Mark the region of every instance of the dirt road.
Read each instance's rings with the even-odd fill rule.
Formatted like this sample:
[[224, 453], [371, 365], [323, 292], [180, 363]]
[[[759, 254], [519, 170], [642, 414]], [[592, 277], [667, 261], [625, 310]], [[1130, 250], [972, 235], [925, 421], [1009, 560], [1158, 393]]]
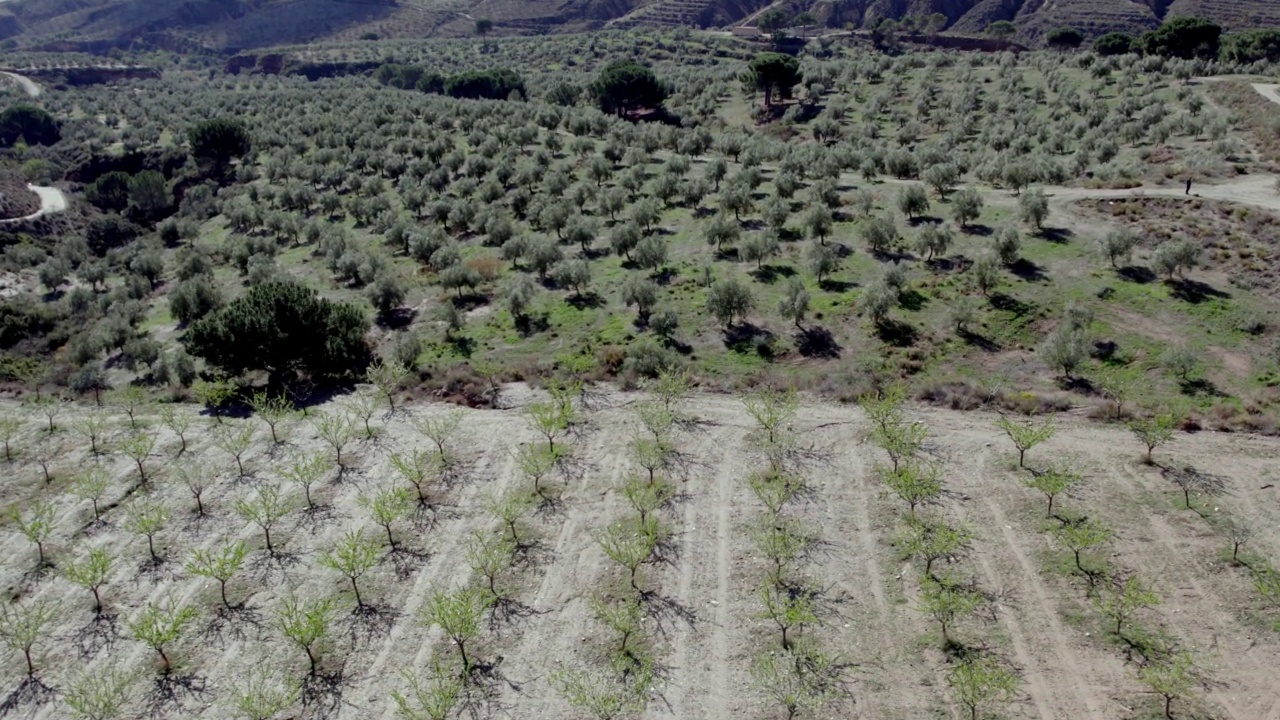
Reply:
[[0, 219], [0, 224], [16, 223], [36, 219], [45, 215], [61, 212], [67, 210], [67, 200], [65, 195], [59, 188], [38, 186], [28, 184], [28, 189], [40, 196], [41, 208], [34, 213], [23, 217], [7, 219]]
[[1253, 83], [1252, 85], [1255, 90], [1264, 97], [1275, 103], [1280, 104], [1280, 84], [1273, 84]]

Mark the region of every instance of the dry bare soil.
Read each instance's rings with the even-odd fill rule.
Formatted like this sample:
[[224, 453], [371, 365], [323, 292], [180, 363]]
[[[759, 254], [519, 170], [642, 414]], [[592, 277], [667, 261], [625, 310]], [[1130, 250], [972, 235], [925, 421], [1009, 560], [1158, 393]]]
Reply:
[[[325, 451], [308, 421], [297, 423], [285, 445], [271, 448], [265, 425], [250, 419], [258, 442], [247, 456], [249, 477], [237, 478], [233, 458], [212, 445], [202, 417], [184, 457], [221, 473], [204, 501], [212, 516], [197, 520], [186, 488], [169, 480], [179, 441], [152, 416], [145, 422], [162, 437], [147, 465], [155, 475], [153, 493], [175, 513], [169, 528], [156, 537], [164, 565], [150, 567], [146, 539], [123, 530], [125, 510], [140, 495], [134, 461], [114, 451], [95, 459], [73, 427], [90, 410], [68, 408], [55, 419], [60, 429], [47, 435], [43, 415], [27, 414], [21, 443], [26, 457], [3, 467], [5, 508], [27, 509], [37, 493], [52, 494], [57, 527], [46, 549], [55, 565], [85, 556], [91, 546], [108, 548], [118, 563], [103, 591], [108, 621], [95, 621], [90, 595], [49, 571], [34, 573], [37, 552], [21, 535], [6, 532], [0, 584], [5, 596], [63, 598], [64, 609], [38, 674], [56, 698], [10, 706], [8, 716], [46, 720], [69, 717], [55, 690], [82, 668], [129, 667], [142, 674], [133, 709], [145, 717], [226, 718], [226, 689], [253, 666], [303, 676], [307, 658], [282, 640], [273, 612], [284, 595], [342, 593], [346, 581], [317, 564], [317, 555], [348, 529], [372, 526], [356, 497], [394, 479], [387, 456], [426, 445], [409, 420], [453, 412], [450, 406], [419, 404], [375, 422], [382, 434], [349, 449], [355, 468], [313, 490], [322, 512], [290, 514], [272, 534], [278, 557], [261, 551], [262, 533], [230, 512], [233, 500], [278, 477], [279, 469], [298, 451]], [[977, 532], [972, 553], [953, 568], [999, 599], [992, 619], [967, 621], [954, 631], [963, 642], [987, 646], [1008, 658], [1021, 672], [1020, 693], [1003, 717], [1103, 720], [1152, 716], [1157, 700], [1138, 683], [1136, 669], [1086, 599], [1084, 581], [1063, 571], [1069, 557], [1052, 540], [1042, 498], [1022, 485], [1013, 450], [990, 414], [911, 408], [910, 415], [930, 427], [929, 452], [944, 465], [948, 495], [937, 511]], [[679, 481], [680, 497], [663, 515], [676, 540], [670, 561], [644, 568], [644, 584], [653, 591], [648, 626], [666, 673], [645, 718], [785, 718], [754, 689], [749, 670], [755, 657], [777, 643], [775, 630], [758, 616], [763, 564], [748, 537], [763, 513], [746, 480], [762, 463], [747, 441], [754, 423], [733, 396], [696, 396], [684, 405], [693, 422], [678, 437], [686, 462]], [[1280, 639], [1246, 572], [1225, 562], [1225, 542], [1198, 513], [1181, 508], [1181, 495], [1141, 458], [1141, 448], [1125, 430], [1061, 416], [1055, 438], [1030, 452], [1028, 464], [1068, 463], [1085, 476], [1084, 489], [1059, 505], [1107, 523], [1118, 535], [1105, 552], [1113, 569], [1135, 571], [1154, 583], [1163, 602], [1137, 619], [1191, 651], [1209, 679], [1197, 717], [1280, 720], [1274, 670], [1280, 666]], [[818, 530], [824, 545], [807, 570], [828, 599], [817, 636], [848, 665], [848, 697], [816, 715], [829, 718], [959, 718], [946, 687], [937, 631], [915, 605], [921, 569], [898, 557], [891, 543], [904, 509], [881, 488], [872, 470], [884, 453], [865, 440], [870, 424], [858, 408], [832, 404], [804, 404], [795, 425], [809, 452], [804, 470], [814, 493], [793, 512]], [[578, 717], [547, 681], [554, 668], [597, 660], [605, 634], [588, 609], [588, 595], [626, 582], [594, 541], [598, 530], [631, 512], [616, 488], [633, 471], [625, 448], [635, 430], [634, 394], [595, 395], [571, 444], [575, 469], [551, 481], [560, 499], [528, 522], [537, 547], [505, 580], [508, 591], [529, 612], [486, 628], [473, 652], [494, 667], [487, 697], [476, 716], [542, 719]], [[355, 617], [344, 610], [321, 667], [331, 683], [312, 693], [299, 718], [391, 718], [390, 690], [404, 688], [398, 669], [425, 667], [434, 654], [454, 652], [440, 634], [416, 619], [430, 594], [474, 581], [463, 549], [471, 532], [498, 533], [499, 525], [483, 510], [483, 499], [524, 485], [512, 453], [519, 444], [541, 442], [524, 413], [535, 392], [518, 385], [504, 391], [505, 409], [465, 411], [459, 443], [468, 469], [435, 499], [439, 511], [394, 526], [403, 549], [362, 578], [362, 593], [379, 611]], [[1248, 552], [1270, 558], [1280, 543], [1275, 439], [1208, 432], [1178, 436], [1155, 454], [1161, 465], [1195, 465], [1226, 477], [1227, 492], [1200, 509], [1206, 515], [1229, 515], [1257, 530]], [[197, 628], [172, 648], [181, 682], [153, 682], [154, 651], [126, 637], [125, 622], [147, 603], [167, 596], [201, 607]], [[253, 546], [249, 570], [229, 584], [229, 595], [246, 600], [245, 611], [219, 618], [217, 584], [184, 573], [180, 560], [194, 547], [210, 547], [231, 536]], [[94, 524], [90, 505], [65, 493], [71, 478], [95, 461], [107, 464], [113, 477], [103, 524]], [[0, 655], [0, 694], [18, 688], [27, 671], [20, 654]], [[53, 484], [45, 488], [39, 458], [49, 460]]]

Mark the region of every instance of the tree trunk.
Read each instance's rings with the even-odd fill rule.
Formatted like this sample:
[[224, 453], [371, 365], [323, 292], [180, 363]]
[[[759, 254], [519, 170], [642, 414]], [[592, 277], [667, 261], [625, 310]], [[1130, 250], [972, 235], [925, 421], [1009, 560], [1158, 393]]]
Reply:
[[384, 530], [385, 528], [387, 534], [389, 547], [394, 551], [396, 547], [393, 535], [391, 529], [389, 522], [388, 524], [384, 525]]
[[313, 677], [317, 672], [317, 665], [315, 657], [310, 646], [306, 646], [304, 649], [308, 657], [310, 665], [310, 673]]
[[28, 676], [34, 676], [35, 672], [32, 658], [31, 647], [27, 645], [24, 649], [24, 653], [28, 668]]
[[1054, 496], [1049, 494], [1048, 499], [1048, 503], [1047, 518], [1052, 517], [1053, 515], [1053, 510]]
[[91, 590], [94, 596], [95, 602], [95, 614], [100, 614], [102, 610], [102, 603], [100, 599], [99, 590], [97, 587], [92, 587]]
[[168, 674], [171, 669], [171, 662], [164, 651], [162, 646], [157, 646], [156, 649], [161, 657], [163, 664], [163, 673]]
[[148, 534], [148, 540], [149, 550], [153, 563], [158, 564], [160, 561], [154, 549], [153, 536]]
[[355, 577], [350, 577], [353, 587], [353, 591], [355, 595], [357, 601], [357, 605], [359, 609], [363, 609], [364, 607], [361, 596], [359, 592], [358, 585]]
[[274, 549], [271, 542], [270, 531], [268, 527], [263, 527], [265, 540], [268, 552], [270, 555], [274, 555]]
[[220, 580], [220, 592], [222, 601], [224, 605], [228, 610], [232, 609], [226, 595], [226, 580]]

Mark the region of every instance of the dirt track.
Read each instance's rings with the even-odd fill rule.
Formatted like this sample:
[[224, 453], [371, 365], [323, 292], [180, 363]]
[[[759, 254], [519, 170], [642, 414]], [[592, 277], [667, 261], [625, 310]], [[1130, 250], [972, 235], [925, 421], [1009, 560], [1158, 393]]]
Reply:
[[0, 219], [0, 224], [15, 223], [36, 219], [46, 215], [65, 211], [67, 207], [67, 200], [65, 195], [60, 189], [52, 187], [44, 187], [28, 184], [28, 189], [39, 196], [41, 208], [34, 213], [25, 216], [16, 218]]
[[[939, 510], [976, 530], [975, 553], [957, 568], [1003, 598], [993, 623], [972, 621], [957, 629], [958, 636], [991, 644], [1022, 669], [1024, 695], [1011, 717], [1110, 720], [1150, 702], [1114, 641], [1103, 638], [1081, 582], [1058, 573], [1063, 553], [1044, 532], [1043, 499], [1022, 486], [1011, 466], [1012, 450], [988, 414], [919, 409], [912, 414], [929, 425], [952, 497]], [[748, 530], [763, 513], [745, 481], [758, 462], [745, 442], [751, 424], [737, 399], [705, 395], [689, 402], [688, 413], [702, 421], [679, 441], [691, 460], [681, 486], [685, 497], [664, 515], [679, 539], [675, 561], [648, 569], [646, 582], [662, 600], [657, 623], [647, 626], [669, 671], [648, 718], [774, 718], [749, 680], [752, 659], [776, 637], [757, 616], [761, 559], [754, 556]], [[873, 478], [882, 453], [863, 441], [868, 423], [854, 407], [823, 404], [803, 406], [796, 428], [816, 452], [808, 473], [815, 495], [798, 513], [819, 529], [827, 548], [810, 562], [811, 576], [831, 593], [822, 637], [849, 664], [853, 702], [829, 707], [819, 718], [897, 718], [952, 717], [934, 628], [915, 607], [917, 569], [899, 560], [890, 544], [900, 510]], [[1177, 508], [1171, 486], [1140, 461], [1140, 448], [1126, 431], [1064, 418], [1056, 438], [1028, 454], [1033, 466], [1068, 460], [1086, 476], [1086, 491], [1062, 502], [1102, 519], [1118, 533], [1110, 562], [1153, 580], [1165, 602], [1139, 619], [1178, 638], [1221, 683], [1206, 694], [1222, 719], [1280, 720], [1273, 680], [1280, 658], [1280, 641], [1249, 616], [1264, 614], [1246, 575], [1220, 561], [1223, 542], [1197, 514]], [[592, 535], [626, 510], [616, 486], [631, 470], [625, 457], [635, 395], [605, 394], [573, 443], [578, 472], [554, 482], [564, 487], [562, 506], [539, 514], [532, 524], [540, 545], [535, 561], [510, 577], [509, 588], [534, 614], [485, 635], [478, 654], [500, 662], [493, 717], [544, 719], [575, 717], [546, 681], [551, 669], [596, 653], [599, 627], [586, 605], [591, 591], [621, 581]], [[328, 663], [342, 674], [334, 695], [309, 707], [301, 718], [392, 718], [389, 690], [399, 687], [398, 668], [420, 667], [448, 645], [414, 619], [429, 593], [469, 581], [464, 542], [472, 530], [498, 531], [482, 509], [483, 498], [523, 483], [510, 453], [517, 443], [538, 442], [521, 409], [533, 395], [517, 386], [507, 393], [512, 409], [467, 412], [462, 430], [470, 471], [443, 496], [435, 525], [425, 515], [396, 529], [411, 552], [389, 559], [362, 580], [362, 592], [382, 609], [375, 617], [344, 617]], [[148, 672], [155, 653], [124, 636], [123, 616], [170, 593], [208, 609], [217, 605], [216, 584], [186, 575], [176, 560], [190, 548], [233, 536], [260, 547], [261, 532], [230, 514], [231, 501], [268, 477], [296, 450], [322, 448], [310, 424], [299, 424], [285, 449], [266, 452], [265, 427], [255, 421], [259, 446], [248, 457], [253, 479], [231, 480], [232, 459], [202, 437], [188, 456], [225, 473], [204, 498], [214, 516], [201, 522], [179, 512], [157, 543], [173, 559], [157, 571], [144, 569], [146, 540], [121, 530], [122, 508], [107, 510], [107, 526], [91, 527], [88, 504], [60, 493], [52, 557], [83, 557], [88, 544], [109, 547], [123, 559], [103, 591], [118, 627], [96, 634], [88, 593], [52, 577], [33, 582], [34, 548], [15, 534], [0, 575], [0, 587], [65, 598], [64, 622], [45, 662], [45, 677], [57, 685], [73, 667], [120, 665]], [[199, 633], [174, 648], [185, 673], [204, 684], [168, 699], [142, 692], [140, 705], [165, 717], [226, 718], [218, 693], [257, 660], [302, 674], [306, 659], [280, 639], [271, 614], [281, 595], [292, 587], [305, 596], [341, 591], [345, 583], [316, 564], [316, 555], [347, 529], [370, 525], [355, 498], [392, 477], [387, 454], [423, 444], [403, 416], [396, 416], [379, 440], [355, 449], [357, 471], [313, 490], [327, 510], [308, 519], [296, 513], [272, 533], [287, 562], [256, 554], [248, 577], [231, 581], [232, 595], [247, 595], [250, 624], [202, 618]], [[1226, 476], [1230, 493], [1211, 503], [1256, 528], [1251, 551], [1274, 558], [1280, 539], [1280, 512], [1273, 488], [1280, 445], [1264, 438], [1203, 433], [1182, 436], [1156, 453], [1163, 462], [1194, 463]], [[56, 489], [90, 460], [85, 443], [67, 430], [45, 439], [34, 416], [26, 436], [53, 460]], [[41, 488], [40, 469], [31, 460], [18, 464], [5, 496], [20, 505]], [[118, 454], [107, 457], [116, 480], [108, 501], [115, 502], [136, 477], [132, 461]], [[26, 668], [11, 654], [0, 668], [0, 693], [16, 687]], [[157, 495], [178, 511], [193, 504], [183, 488], [160, 480]], [[151, 466], [166, 473], [178, 441], [164, 433]], [[50, 720], [67, 716], [65, 706], [22, 707], [17, 716]], [[446, 406], [411, 407], [414, 416], [445, 413]]]

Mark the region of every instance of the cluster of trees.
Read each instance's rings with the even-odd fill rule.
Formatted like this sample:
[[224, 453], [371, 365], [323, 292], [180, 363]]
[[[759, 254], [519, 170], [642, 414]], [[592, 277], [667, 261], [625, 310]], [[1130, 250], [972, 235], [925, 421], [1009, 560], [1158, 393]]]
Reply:
[[1280, 30], [1269, 28], [1252, 29], [1224, 35], [1222, 27], [1213, 21], [1191, 17], [1176, 17], [1168, 20], [1158, 28], [1136, 37], [1120, 32], [1108, 33], [1096, 39], [1092, 47], [1095, 53], [1102, 56], [1112, 56], [1132, 53], [1169, 58], [1219, 60], [1231, 63], [1242, 64], [1280, 60]]
[[143, 170], [132, 175], [121, 171], [111, 171], [101, 176], [85, 187], [85, 196], [87, 200], [101, 210], [108, 213], [121, 213], [128, 210], [131, 216], [143, 222], [151, 222], [170, 214], [173, 209], [173, 196], [167, 180], [161, 172], [154, 170]]
[[53, 145], [61, 139], [60, 125], [53, 115], [42, 108], [26, 104], [18, 104], [6, 108], [0, 115], [0, 147], [11, 147], [20, 141], [28, 145]]
[[377, 81], [384, 85], [401, 89], [410, 89], [431, 94], [443, 94], [454, 98], [499, 100], [516, 99], [524, 100], [528, 95], [524, 79], [517, 73], [507, 68], [497, 68], [461, 72], [445, 76], [423, 66], [388, 63], [379, 67], [374, 76]]

